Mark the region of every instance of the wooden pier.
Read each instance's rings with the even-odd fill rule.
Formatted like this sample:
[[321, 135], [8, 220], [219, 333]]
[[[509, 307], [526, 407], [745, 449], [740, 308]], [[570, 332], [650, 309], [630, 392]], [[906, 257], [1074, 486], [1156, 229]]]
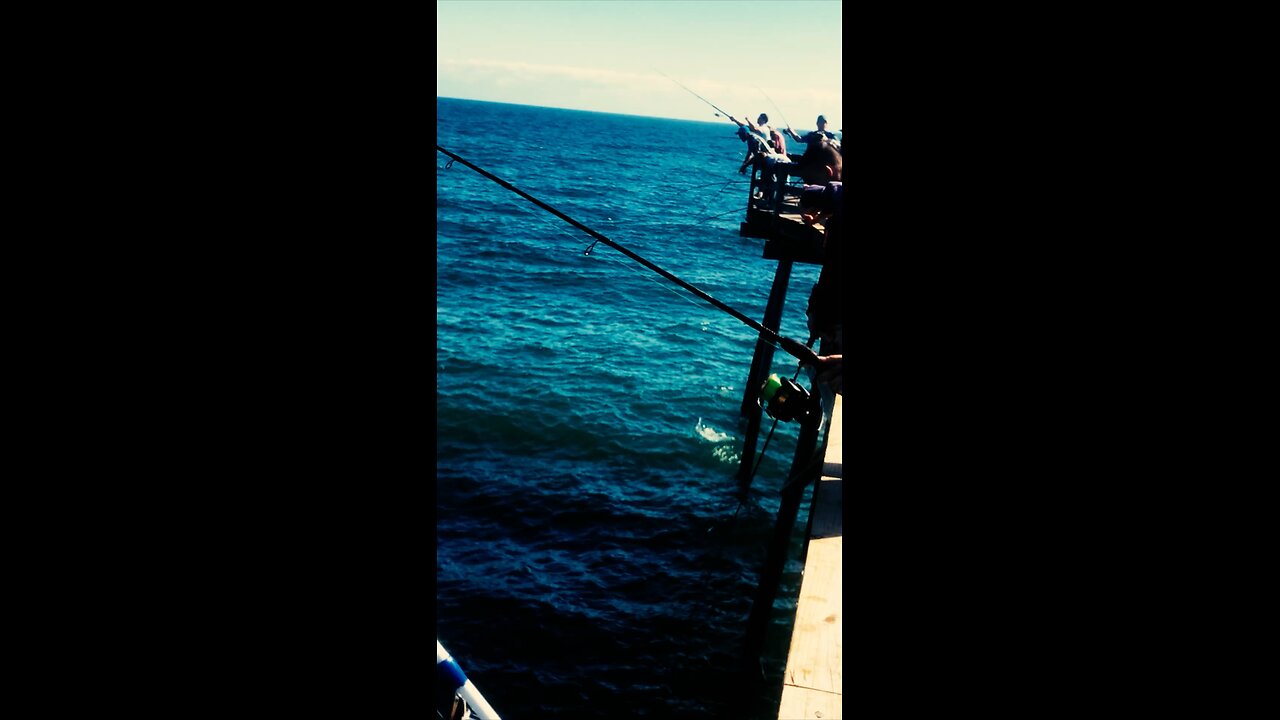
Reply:
[[[740, 224], [739, 234], [744, 237], [766, 239], [763, 256], [767, 259], [816, 264], [822, 264], [822, 246], [824, 227], [820, 224], [807, 225], [802, 221], [799, 200], [799, 186], [794, 174], [795, 164], [778, 163], [774, 172], [785, 179], [785, 184], [777, 183], [768, 197], [749, 202], [745, 221]], [[762, 168], [759, 163], [753, 170], [750, 187], [753, 194], [763, 187]]]
[[[820, 416], [801, 424], [792, 470], [781, 492], [782, 498], [775, 529], [748, 622], [744, 659], [749, 665], [760, 657], [794, 524], [808, 482], [814, 484], [803, 563], [804, 568], [777, 715], [778, 720], [839, 720], [842, 716], [842, 464], [842, 396], [821, 404], [816, 396], [811, 401], [825, 410], [826, 428], [819, 428]], [[824, 227], [802, 222], [794, 156], [791, 162], [758, 159], [753, 168], [745, 221], [740, 224], [740, 236], [765, 239], [763, 258], [779, 262], [761, 325], [778, 331], [793, 263], [822, 264]], [[742, 494], [749, 490], [762, 411], [757, 399], [758, 389], [772, 365], [773, 346], [762, 338], [758, 341], [746, 384], [741, 414], [745, 435], [739, 478]], [[825, 435], [821, 469], [812, 463], [822, 429]]]
[[778, 720], [839, 720], [842, 716], [842, 513], [842, 395], [836, 395], [828, 430], [822, 475], [815, 486], [810, 513], [810, 528], [804, 560], [804, 569], [778, 713]]

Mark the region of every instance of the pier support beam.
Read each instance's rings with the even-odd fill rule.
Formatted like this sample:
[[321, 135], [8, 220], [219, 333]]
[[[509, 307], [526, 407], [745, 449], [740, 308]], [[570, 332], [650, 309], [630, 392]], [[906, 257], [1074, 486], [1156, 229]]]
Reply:
[[749, 616], [743, 660], [744, 668], [757, 668], [771, 616], [774, 599], [777, 595], [795, 522], [806, 486], [821, 476], [823, 466], [820, 456], [816, 455], [823, 416], [822, 401], [816, 389], [810, 396], [810, 415], [802, 422], [791, 470], [781, 492], [782, 497], [774, 532]]
[[[745, 494], [749, 487], [762, 415], [757, 399], [760, 386], [768, 376], [775, 348], [762, 337], [758, 339], [751, 366], [747, 377], [740, 415], [746, 426], [738, 476], [740, 493]], [[792, 268], [792, 260], [780, 260], [777, 267], [761, 325], [775, 332], [778, 331]]]

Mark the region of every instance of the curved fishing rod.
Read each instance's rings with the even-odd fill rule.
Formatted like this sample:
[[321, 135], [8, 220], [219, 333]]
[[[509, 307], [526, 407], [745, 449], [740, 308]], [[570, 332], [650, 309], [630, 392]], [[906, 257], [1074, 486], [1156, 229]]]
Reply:
[[766, 98], [770, 103], [777, 110], [783, 121], [787, 123], [787, 127], [790, 129], [791, 125], [785, 115], [772, 99], [762, 89], [757, 86], [756, 85], [756, 89], [760, 91]]
[[652, 68], [657, 72], [678, 85], [715, 109], [727, 119], [741, 127], [742, 123], [736, 121], [733, 117], [687, 87], [659, 70]]
[[753, 329], [794, 357], [802, 362], [816, 362], [817, 357], [813, 350], [799, 342], [782, 336], [758, 322], [660, 267], [551, 206], [437, 144], [436, 149], [452, 159], [447, 168], [456, 160], [480, 174], [553, 214], [597, 240], [613, 248], [734, 317]]

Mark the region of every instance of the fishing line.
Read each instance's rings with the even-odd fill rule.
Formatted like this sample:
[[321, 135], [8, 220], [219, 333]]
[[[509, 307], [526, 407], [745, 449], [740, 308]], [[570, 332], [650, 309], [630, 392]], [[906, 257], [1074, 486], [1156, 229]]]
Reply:
[[734, 212], [741, 212], [741, 208], [734, 208], [734, 209], [721, 213], [716, 214], [699, 219], [696, 223], [701, 223], [711, 219], [713, 219], [727, 215]]
[[[712, 572], [713, 564], [721, 560], [725, 544], [730, 533], [734, 528], [740, 512], [746, 503], [747, 496], [743, 494], [738, 503], [733, 515], [726, 525], [724, 530], [717, 539], [716, 547], [706, 562], [707, 566], [702, 573], [699, 580], [699, 586], [705, 586]], [[685, 618], [686, 622], [701, 621], [705, 619], [712, 603], [706, 602], [691, 603], [690, 612]], [[714, 525], [705, 532], [712, 532]]]
[[[775, 417], [757, 460], [745, 487], [739, 494], [737, 505], [724, 533], [720, 537], [715, 551], [712, 555], [712, 560], [719, 560], [724, 547], [725, 539], [728, 533], [736, 523], [739, 514], [749, 498], [749, 488], [762, 463], [770, 441], [773, 436], [780, 419]], [[784, 484], [783, 489], [788, 489], [799, 475], [792, 475]], [[704, 572], [700, 581], [704, 585], [710, 573], [710, 563]], [[802, 363], [798, 364], [795, 372], [792, 377], [793, 382], [798, 377], [803, 367]], [[806, 346], [811, 347], [817, 341], [817, 336], [810, 336]], [[812, 461], [799, 473], [801, 474], [812, 468]], [[693, 620], [692, 612], [688, 619]], [[706, 531], [710, 533], [714, 526]]]
[[[774, 418], [771, 428], [760, 451], [759, 457], [746, 483], [748, 487], [756, 475], [761, 464], [762, 463], [770, 441], [778, 424], [778, 418]], [[802, 369], [802, 365], [798, 365], [791, 379], [795, 381], [798, 377]], [[811, 336], [806, 345], [811, 348], [817, 339], [816, 336]]]
[[[719, 321], [719, 316], [705, 316], [702, 312], [706, 307], [667, 284], [660, 283], [649, 274], [641, 273], [639, 269], [619, 258], [607, 254], [599, 257], [622, 268], [627, 272], [663, 291], [671, 294], [682, 302], [699, 311], [698, 317], [706, 317], [703, 327], [704, 332], [709, 329], [714, 331], [721, 337], [733, 342], [746, 341], [744, 337], [732, 332], [731, 328], [737, 327], [737, 325], [726, 325]], [[576, 241], [568, 232], [560, 230], [559, 234]], [[592, 247], [599, 242], [594, 240], [592, 244], [583, 255], [589, 254]], [[812, 337], [806, 345], [812, 349], [814, 341]]]
[[[600, 256], [647, 283], [671, 294], [682, 302], [698, 310], [698, 316], [703, 317], [705, 306], [667, 284], [659, 283], [652, 275], [640, 272], [638, 268], [620, 258], [607, 255]], [[532, 208], [521, 206], [512, 206], [512, 212], [538, 226], [543, 227], [550, 233], [567, 239], [576, 244], [579, 239], [561, 224], [553, 224], [548, 217]], [[468, 202], [458, 202], [459, 207], [480, 212], [479, 207]], [[740, 339], [720, 327], [716, 329], [722, 336], [736, 341]], [[589, 256], [599, 241], [595, 239], [582, 254]], [[711, 322], [719, 317], [714, 315], [705, 322]], [[605, 220], [612, 221], [612, 217]]]
[[[816, 469], [820, 468], [825, 459], [823, 451], [818, 447], [809, 461], [802, 467], [789, 473], [779, 491], [779, 495], [784, 495], [797, 483], [807, 484]], [[745, 505], [749, 497], [749, 487], [740, 493], [738, 503], [734, 513], [727, 525], [726, 529], [720, 536], [715, 550], [711, 556], [711, 561], [720, 560], [729, 533], [733, 528], [741, 510]], [[685, 621], [690, 622], [696, 619], [702, 621], [710, 610], [710, 603], [694, 603]], [[699, 583], [705, 585], [712, 569], [710, 561], [702, 574]], [[713, 526], [705, 532], [711, 532]]]
[[[617, 265], [637, 277], [672, 295], [681, 301], [700, 311], [704, 310], [704, 306], [689, 297], [666, 284], [660, 283], [650, 275], [641, 272], [635, 267], [619, 258], [607, 255], [599, 257]], [[711, 316], [704, 323], [716, 323], [711, 326], [720, 336], [736, 342], [744, 339], [729, 331], [729, 326], [716, 322], [719, 316]], [[813, 344], [812, 340], [805, 345], [811, 348]], [[592, 247], [599, 242], [593, 241]], [[584, 253], [589, 254], [590, 248]], [[569, 233], [561, 233], [567, 236]], [[701, 311], [698, 316], [702, 316]]]
[[[689, 190], [721, 185], [720, 181], [718, 179], [717, 181], [708, 183], [698, 184], [690, 186], [678, 188], [673, 188], [679, 190]], [[736, 183], [739, 184], [749, 184], [750, 180], [742, 180], [734, 178], [724, 185]]]
[[[731, 184], [745, 182], [733, 179], [723, 185], [704, 205], [698, 212], [698, 214], [705, 211], [718, 195], [724, 191]], [[744, 181], [749, 185], [750, 181]]]
[[817, 356], [812, 350], [795, 340], [784, 337], [744, 314], [596, 231], [491, 173], [437, 144], [435, 149], [542, 208], [586, 233], [596, 240], [613, 248], [734, 317], [758, 332], [763, 338], [799, 360], [816, 362]]
[[[605, 254], [599, 257], [612, 263], [638, 278], [670, 294], [699, 311], [698, 315], [703, 316], [704, 305], [666, 284], [658, 282], [652, 275], [640, 272], [638, 268], [620, 258]], [[533, 209], [521, 207], [517, 212], [556, 235], [565, 238], [574, 243], [578, 243], [578, 237], [568, 231], [563, 225], [553, 224], [547, 216]], [[589, 257], [600, 240], [595, 240], [584, 250], [583, 255]], [[605, 222], [613, 219], [608, 218]]]
[[[686, 294], [681, 293], [668, 285], [660, 283], [650, 275], [642, 273], [638, 269], [619, 258], [607, 255], [599, 257], [616, 264], [635, 276], [671, 294], [682, 302], [686, 303], [699, 311], [699, 317], [703, 316], [701, 311], [705, 309], [703, 305], [697, 302]], [[743, 339], [726, 330], [728, 326], [724, 326], [717, 322], [715, 328], [723, 337], [736, 341]], [[719, 316], [709, 316], [705, 322], [710, 323], [717, 321]], [[806, 345], [812, 347], [812, 341]], [[593, 241], [593, 246], [599, 241]], [[589, 249], [583, 254], [589, 254]]]
[[696, 97], [709, 105], [723, 115], [730, 121], [738, 125], [742, 123], [737, 123], [732, 116], [719, 108], [686, 86], [667, 75], [656, 68], [650, 68], [671, 80], [681, 87], [692, 94]]
[[647, 282], [652, 284], [661, 289], [672, 294], [683, 302], [687, 303], [701, 311], [705, 308], [687, 296], [678, 292], [669, 286], [659, 283], [653, 278], [638, 271], [637, 269], [625, 263], [620, 259], [605, 255], [601, 257], [622, 267], [631, 273]]
[[[686, 303], [699, 311], [698, 316], [703, 318], [702, 311], [706, 308], [687, 296], [680, 293], [668, 285], [663, 285], [650, 276], [639, 272], [639, 270], [617, 258], [606, 255], [601, 257], [624, 268], [629, 272], [678, 298], [682, 302]], [[725, 339], [731, 342], [740, 342], [745, 340], [731, 331], [731, 327], [737, 327], [736, 325], [730, 326], [720, 322], [718, 316], [711, 316], [705, 320], [702, 327], [703, 332], [714, 332], [716, 337]]]

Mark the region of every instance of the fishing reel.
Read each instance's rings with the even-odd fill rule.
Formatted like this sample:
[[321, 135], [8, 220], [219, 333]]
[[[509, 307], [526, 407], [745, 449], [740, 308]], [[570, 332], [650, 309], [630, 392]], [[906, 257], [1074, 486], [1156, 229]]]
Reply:
[[775, 372], [762, 384], [757, 403], [771, 417], [781, 421], [806, 420], [812, 413], [811, 394], [792, 379], [780, 378]]

